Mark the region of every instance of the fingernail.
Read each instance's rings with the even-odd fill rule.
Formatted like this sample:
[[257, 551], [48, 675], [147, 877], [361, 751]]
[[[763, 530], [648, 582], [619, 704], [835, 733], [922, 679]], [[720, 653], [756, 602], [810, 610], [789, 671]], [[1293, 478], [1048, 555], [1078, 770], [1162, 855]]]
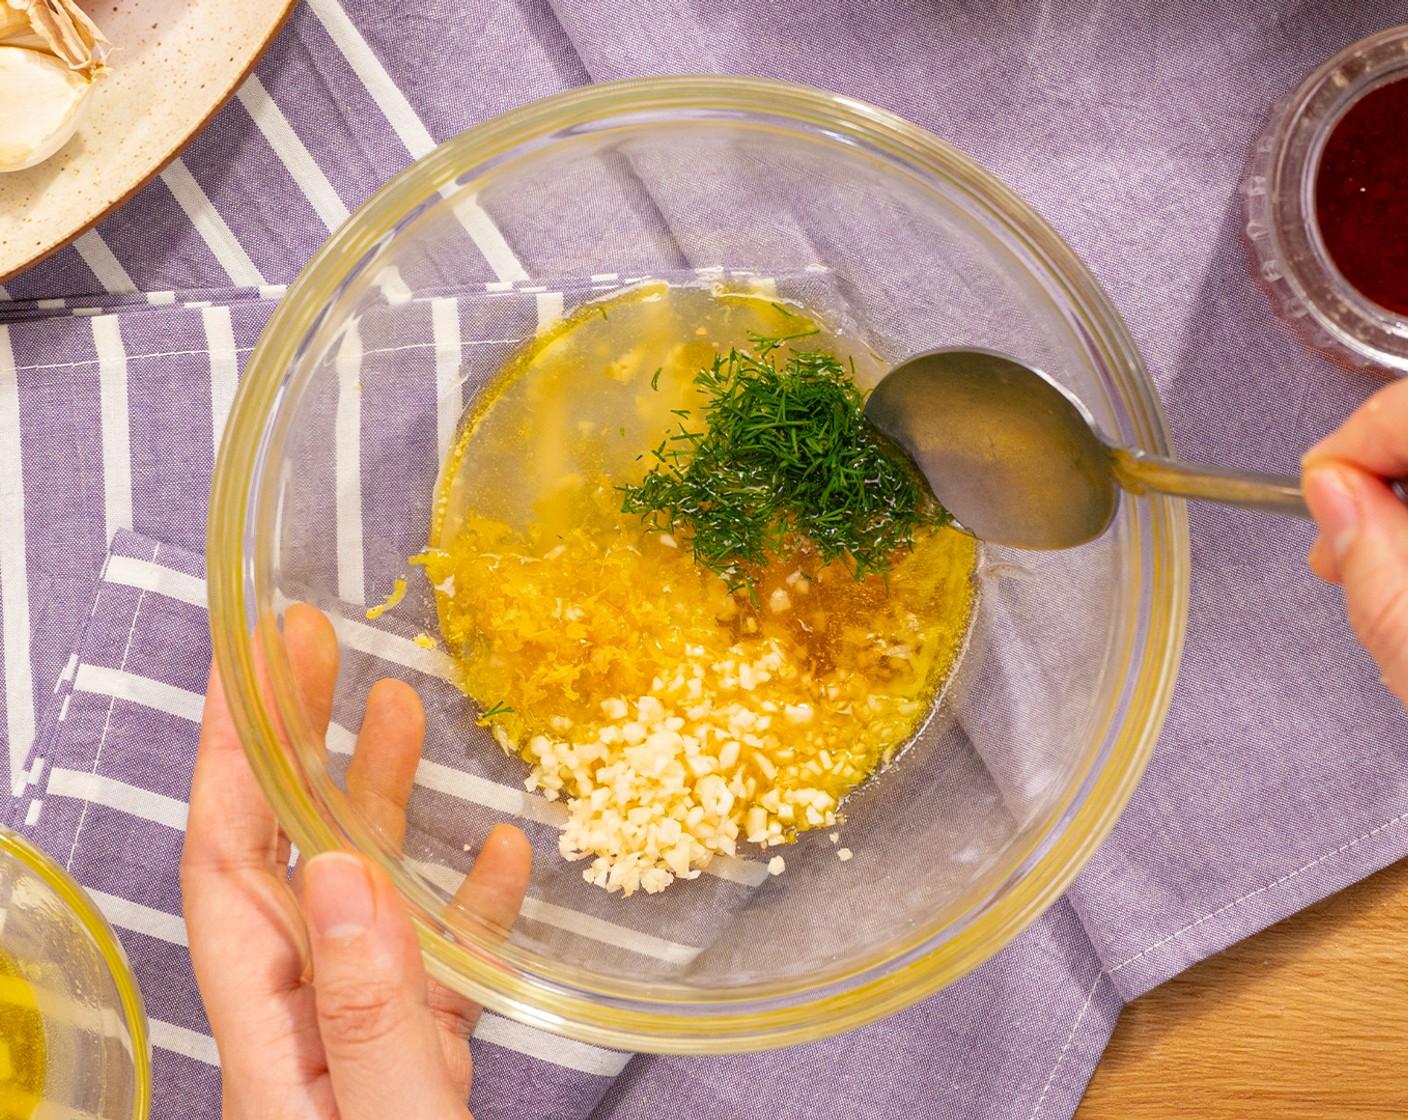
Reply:
[[1336, 558], [1343, 558], [1351, 546], [1360, 529], [1360, 510], [1345, 473], [1339, 468], [1327, 466], [1311, 469], [1306, 480], [1307, 501], [1321, 528], [1321, 535]]
[[1317, 536], [1310, 546], [1307, 555], [1307, 565], [1313, 572], [1317, 572], [1324, 559], [1323, 553], [1325, 546], [1323, 537]]
[[324, 939], [345, 939], [359, 936], [367, 931], [375, 920], [375, 900], [371, 881], [360, 859], [346, 852], [329, 852], [316, 855], [305, 868], [305, 899], [311, 924], [316, 935]]

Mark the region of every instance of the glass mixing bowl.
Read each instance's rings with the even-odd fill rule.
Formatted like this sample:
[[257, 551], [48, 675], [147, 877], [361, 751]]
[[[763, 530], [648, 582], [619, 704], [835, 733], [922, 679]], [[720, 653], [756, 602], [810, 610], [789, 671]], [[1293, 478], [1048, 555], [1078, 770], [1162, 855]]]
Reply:
[[150, 1047], [143, 1002], [126, 956], [111, 929], [83, 889], [48, 856], [9, 830], [0, 829], [0, 1048], [0, 1115], [7, 1117], [81, 1117], [96, 1120], [146, 1120], [151, 1094]]
[[[656, 1052], [722, 1053], [813, 1040], [880, 1018], [955, 981], [1004, 946], [1058, 897], [1112, 827], [1150, 756], [1173, 688], [1187, 611], [1188, 547], [1183, 505], [1162, 498], [1126, 498], [1111, 531], [1093, 544], [1061, 554], [981, 549], [979, 602], [963, 662], [931, 719], [899, 761], [845, 802], [844, 863], [823, 828], [784, 849], [787, 872], [771, 878], [756, 851], [656, 895], [607, 895], [557, 854], [563, 807], [525, 790], [526, 765], [499, 750], [425, 635], [437, 634], [434, 597], [408, 559], [426, 545], [443, 453], [512, 350], [583, 302], [641, 280], [748, 285], [817, 307], [885, 362], [940, 346], [983, 346], [1021, 356], [1072, 389], [1116, 442], [1167, 456], [1167, 423], [1139, 354], [1108, 298], [1076, 256], [1028, 206], [970, 160], [904, 119], [848, 98], [766, 80], [708, 77], [629, 82], [583, 89], [521, 108], [447, 142], [383, 187], [315, 257], [276, 311], [248, 364], [216, 470], [208, 545], [214, 651], [247, 753], [280, 818], [303, 853], [341, 846], [367, 852], [386, 867], [415, 915], [433, 974], [504, 1015], [591, 1043]], [[386, 675], [411, 681], [426, 701], [428, 729], [402, 848], [356, 810], [344, 790], [347, 753], [371, 683]], [[491, 825], [516, 820], [535, 846], [533, 881], [519, 922], [499, 931], [450, 898]], [[315, 603], [335, 621], [344, 654], [326, 743], [297, 704], [279, 622], [292, 602]], [[406, 598], [373, 620], [366, 614], [404, 578]]]

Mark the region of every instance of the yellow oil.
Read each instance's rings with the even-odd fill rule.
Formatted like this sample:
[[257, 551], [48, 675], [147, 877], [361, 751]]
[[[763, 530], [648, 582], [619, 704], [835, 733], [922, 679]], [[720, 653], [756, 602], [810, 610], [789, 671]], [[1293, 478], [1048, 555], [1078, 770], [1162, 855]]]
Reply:
[[33, 987], [21, 976], [13, 958], [0, 945], [0, 1120], [30, 1120], [38, 1108], [45, 1083], [46, 1065], [45, 1035]]
[[[687, 542], [645, 529], [637, 516], [622, 514], [619, 486], [638, 482], [655, 461], [649, 452], [700, 415], [694, 374], [731, 348], [749, 349], [751, 335], [775, 337], [815, 331], [790, 345], [834, 354], [855, 367], [861, 385], [879, 374], [878, 361], [807, 310], [758, 294], [655, 284], [584, 309], [513, 359], [469, 421], [442, 471], [439, 506], [425, 562], [428, 578], [437, 586], [442, 636], [459, 665], [463, 687], [491, 717], [501, 743], [525, 755], [541, 788], [572, 798], [581, 783], [566, 764], [556, 774], [543, 759], [543, 740], [560, 742], [568, 755], [602, 766], [603, 703], [655, 695], [684, 721], [707, 704], [745, 704], [773, 727], [744, 743], [753, 756], [735, 775], [746, 808], [772, 791], [823, 791], [832, 806], [890, 757], [921, 725], [962, 650], [974, 601], [975, 542], [951, 529], [921, 529], [912, 551], [899, 555], [887, 575], [858, 581], [840, 561], [824, 567], [805, 542], [767, 566], [749, 591], [736, 589], [692, 561]], [[789, 816], [783, 809], [784, 841], [805, 828], [835, 824], [834, 812]], [[737, 666], [775, 663], [782, 662], [762, 684], [739, 683]], [[804, 723], [784, 721], [783, 712], [811, 712]], [[689, 679], [726, 696], [701, 696]]]
[[762, 294], [697, 287], [676, 287], [660, 282], [640, 286], [612, 299], [587, 306], [517, 354], [502, 371], [464, 427], [443, 472], [432, 544], [453, 539], [469, 509], [524, 532], [533, 524], [580, 525], [586, 499], [603, 479], [614, 485], [638, 482], [654, 461], [647, 455], [682, 422], [675, 410], [696, 409], [701, 400], [692, 378], [721, 352], [748, 348], [750, 335], [777, 337], [816, 331], [797, 341], [799, 348], [829, 351], [856, 368], [858, 382], [872, 381], [881, 372], [878, 360], [803, 310]]

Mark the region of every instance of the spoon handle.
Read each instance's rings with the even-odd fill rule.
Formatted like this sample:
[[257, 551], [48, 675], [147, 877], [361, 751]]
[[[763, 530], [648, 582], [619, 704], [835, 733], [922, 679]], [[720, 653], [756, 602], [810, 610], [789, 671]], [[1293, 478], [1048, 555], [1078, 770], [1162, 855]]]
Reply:
[[1124, 449], [1115, 449], [1114, 456], [1116, 478], [1125, 489], [1134, 494], [1150, 491], [1310, 519], [1298, 478], [1294, 477], [1195, 465]]
[[[1310, 519], [1298, 478], [1191, 464], [1116, 447], [1112, 452], [1117, 480], [1124, 489], [1135, 494], [1150, 491]], [[1386, 481], [1395, 495], [1408, 506], [1408, 477]]]

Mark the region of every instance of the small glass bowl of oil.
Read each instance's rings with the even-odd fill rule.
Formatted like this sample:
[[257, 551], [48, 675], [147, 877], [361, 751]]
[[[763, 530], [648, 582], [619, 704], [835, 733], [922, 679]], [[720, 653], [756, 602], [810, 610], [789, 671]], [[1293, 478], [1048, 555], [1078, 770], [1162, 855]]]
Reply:
[[44, 1120], [51, 1117], [82, 1117], [94, 1120], [146, 1120], [150, 1101], [150, 1044], [142, 1001], [130, 965], [114, 934], [87, 894], [50, 858], [15, 834], [0, 828], [0, 1117], [4, 1120]]

